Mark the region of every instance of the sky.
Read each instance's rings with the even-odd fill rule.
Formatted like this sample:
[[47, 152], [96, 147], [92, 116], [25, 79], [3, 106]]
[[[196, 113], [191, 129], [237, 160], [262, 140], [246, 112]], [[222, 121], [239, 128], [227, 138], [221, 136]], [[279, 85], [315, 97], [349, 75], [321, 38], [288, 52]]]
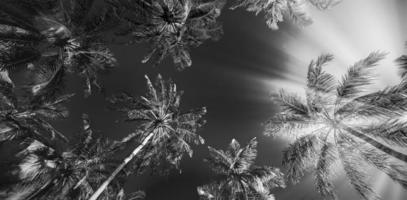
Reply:
[[[370, 51], [380, 50], [388, 52], [387, 59], [380, 64], [377, 71], [378, 77], [371, 89], [376, 89], [397, 83], [399, 80], [394, 59], [406, 52], [403, 45], [407, 38], [407, 29], [406, 18], [407, 0], [344, 0], [341, 4], [325, 12], [309, 9], [315, 22], [311, 25], [303, 28], [294, 27], [289, 23], [282, 23], [278, 32], [268, 29], [262, 16], [258, 16], [240, 9], [232, 11], [225, 8], [220, 19], [224, 27], [224, 36], [217, 42], [206, 42], [201, 47], [191, 50], [193, 63], [192, 67], [181, 72], [176, 71], [171, 61], [167, 60], [157, 67], [140, 63], [147, 51], [146, 45], [122, 46], [111, 46], [119, 62], [119, 66], [110, 73], [101, 76], [101, 82], [105, 89], [107, 95], [125, 91], [137, 96], [145, 93], [145, 74], [154, 77], [159, 73], [166, 79], [171, 78], [184, 93], [182, 101], [182, 109], [186, 110], [206, 106], [208, 110], [206, 117], [207, 123], [198, 133], [206, 139], [205, 145], [195, 146], [193, 158], [184, 157], [181, 165], [182, 173], [175, 171], [168, 176], [160, 176], [147, 173], [130, 179], [126, 185], [126, 192], [144, 190], [147, 194], [147, 200], [191, 200], [198, 199], [195, 187], [210, 183], [216, 176], [202, 160], [208, 156], [207, 145], [220, 149], [225, 149], [234, 137], [244, 146], [252, 138], [256, 136], [259, 142], [257, 165], [268, 165], [281, 168], [282, 151], [288, 146], [288, 141], [264, 136], [262, 123], [272, 116], [277, 109], [269, 97], [272, 92], [282, 88], [289, 91], [298, 92], [303, 91], [308, 63], [323, 53], [332, 53], [336, 59], [326, 70], [340, 77], [351, 64], [368, 55]], [[70, 103], [71, 116], [67, 121], [57, 124], [62, 129], [66, 129], [72, 132], [80, 130], [80, 115], [88, 112], [94, 129], [108, 137], [119, 139], [132, 132], [135, 127], [130, 124], [114, 123], [121, 115], [106, 109], [106, 103], [102, 94], [96, 94], [86, 99], [80, 95], [82, 87], [76, 78], [69, 80], [72, 90], [78, 93]], [[285, 189], [272, 190], [278, 200], [317, 200], [322, 199], [314, 189], [314, 183], [311, 176], [306, 176], [298, 185], [290, 185]], [[371, 177], [375, 187], [387, 200], [401, 200], [407, 198], [407, 192], [383, 175], [374, 172]], [[335, 184], [340, 199], [361, 200], [342, 175], [338, 174]]]
[[[147, 51], [144, 45], [112, 48], [120, 64], [117, 69], [102, 77], [102, 83], [106, 88], [107, 95], [124, 90], [136, 95], [142, 95], [145, 91], [144, 74], [154, 77], [160, 72], [164, 78], [172, 78], [180, 89], [184, 91], [182, 108], [186, 110], [203, 106], [207, 106], [208, 112], [206, 117], [207, 123], [199, 132], [206, 140], [206, 144], [194, 148], [194, 158], [185, 157], [181, 165], [182, 173], [175, 171], [168, 176], [152, 175], [148, 173], [130, 179], [126, 186], [126, 191], [145, 190], [147, 194], [147, 200], [189, 200], [198, 199], [195, 187], [212, 182], [215, 177], [203, 160], [208, 154], [207, 145], [220, 149], [226, 148], [233, 137], [243, 145], [256, 136], [259, 142], [257, 164], [281, 167], [281, 152], [289, 145], [287, 141], [263, 136], [263, 124], [277, 109], [269, 97], [270, 93], [281, 88], [296, 92], [303, 91], [308, 63], [323, 53], [332, 53], [336, 59], [326, 70], [339, 78], [351, 64], [364, 57], [373, 51], [380, 50], [388, 53], [387, 59], [379, 64], [377, 72], [378, 76], [371, 90], [394, 84], [399, 80], [394, 59], [403, 54], [407, 33], [406, 15], [404, 11], [407, 7], [407, 1], [398, 0], [346, 0], [330, 10], [323, 12], [313, 9], [309, 10], [315, 23], [302, 29], [283, 22], [277, 32], [267, 28], [261, 15], [256, 16], [241, 9], [233, 11], [225, 9], [220, 19], [224, 26], [224, 35], [220, 41], [204, 43], [201, 47], [191, 50], [193, 63], [191, 68], [178, 72], [169, 60], [156, 67], [140, 62]], [[78, 100], [73, 104], [81, 104], [81, 109], [72, 113], [79, 116], [82, 111], [89, 113], [95, 128], [111, 137], [121, 138], [133, 130], [131, 124], [112, 124], [113, 120], [118, 119], [118, 114], [101, 108], [105, 103], [99, 94], [85, 100]], [[273, 192], [279, 200], [317, 200], [322, 198], [315, 192], [313, 178], [307, 175], [298, 185], [290, 185], [285, 189], [277, 189]], [[407, 192], [376, 171], [372, 177], [376, 189], [388, 200], [401, 200], [407, 198]], [[361, 199], [340, 173], [334, 181], [340, 199]]]

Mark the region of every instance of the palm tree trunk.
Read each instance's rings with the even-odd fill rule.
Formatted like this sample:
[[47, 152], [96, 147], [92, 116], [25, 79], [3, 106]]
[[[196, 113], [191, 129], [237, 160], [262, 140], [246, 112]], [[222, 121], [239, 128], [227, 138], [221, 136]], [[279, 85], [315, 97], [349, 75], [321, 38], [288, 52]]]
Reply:
[[96, 200], [107, 187], [110, 183], [123, 168], [138, 154], [143, 147], [145, 147], [148, 142], [152, 137], [153, 136], [153, 132], [152, 132], [144, 139], [141, 145], [140, 145], [135, 149], [133, 151], [128, 157], [124, 159], [122, 163], [117, 167], [109, 177], [96, 191], [89, 199], [90, 200]]
[[377, 141], [376, 140], [349, 127], [346, 127], [346, 131], [353, 135], [354, 136], [368, 143], [378, 149], [389, 155], [393, 156], [393, 157], [398, 159], [407, 163], [407, 155], [399, 152]]

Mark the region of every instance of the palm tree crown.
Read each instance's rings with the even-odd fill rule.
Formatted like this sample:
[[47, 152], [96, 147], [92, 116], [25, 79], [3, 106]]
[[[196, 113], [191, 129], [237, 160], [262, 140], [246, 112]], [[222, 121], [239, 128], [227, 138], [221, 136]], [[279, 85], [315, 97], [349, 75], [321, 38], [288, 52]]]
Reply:
[[146, 96], [138, 99], [126, 94], [116, 95], [109, 100], [114, 108], [126, 113], [126, 120], [138, 122], [140, 126], [138, 131], [126, 137], [126, 142], [134, 141], [140, 139], [140, 144], [132, 152], [112, 173], [108, 178], [98, 189], [89, 200], [96, 200], [120, 171], [124, 169], [130, 161], [132, 161], [136, 156], [142, 161], [134, 164], [140, 164], [133, 168], [135, 173], [141, 171], [153, 162], [159, 164], [163, 158], [178, 168], [181, 160], [186, 152], [191, 158], [193, 151], [190, 145], [191, 143], [198, 144], [204, 144], [204, 139], [196, 133], [197, 129], [203, 125], [205, 121], [201, 119], [206, 112], [205, 108], [195, 110], [183, 113], [179, 109], [182, 92], [177, 91], [176, 85], [170, 81], [166, 82], [162, 78], [159, 74], [154, 85], [146, 75], [148, 92]]
[[[36, 140], [26, 140], [29, 144], [18, 155], [21, 159], [19, 166], [19, 183], [13, 187], [9, 193], [9, 197], [20, 195], [27, 199], [88, 199], [94, 191], [93, 189], [99, 185], [109, 174], [111, 167], [116, 163], [110, 158], [114, 153], [121, 148], [123, 141], [112, 141], [101, 138], [95, 138], [87, 115], [83, 115], [83, 134], [79, 135], [79, 141], [75, 143], [72, 147], [61, 152], [58, 152], [51, 148]], [[120, 179], [116, 179], [116, 182], [110, 186], [100, 199], [110, 199], [115, 198], [122, 192], [123, 178], [126, 174], [124, 173], [120, 174]]]
[[314, 170], [317, 190], [326, 198], [336, 199], [331, 181], [334, 162], [340, 161], [352, 185], [366, 199], [379, 199], [370, 186], [366, 171], [367, 165], [372, 165], [387, 174], [390, 178], [406, 187], [407, 171], [400, 165], [399, 161], [407, 162], [405, 155], [391, 148], [386, 144], [406, 145], [406, 141], [394, 136], [400, 135], [400, 122], [389, 120], [404, 113], [407, 103], [405, 99], [406, 89], [404, 81], [400, 84], [374, 93], [362, 94], [364, 87], [371, 82], [371, 70], [385, 54], [375, 52], [350, 67], [340, 83], [336, 85], [332, 75], [322, 71], [322, 66], [334, 58], [330, 55], [321, 55], [316, 62], [312, 61], [309, 66], [307, 80], [306, 100], [305, 104], [298, 96], [289, 95], [282, 91], [276, 98], [280, 105], [282, 110], [278, 113], [267, 123], [266, 134], [274, 136], [290, 136], [296, 139], [284, 153], [283, 163], [288, 169], [287, 175], [290, 180], [295, 183], [302, 177], [307, 170]]
[[267, 166], [260, 167], [254, 165], [257, 154], [257, 142], [255, 137], [244, 147], [240, 147], [240, 145], [234, 138], [231, 142], [227, 151], [219, 150], [209, 147], [210, 156], [207, 160], [214, 172], [224, 177], [222, 180], [198, 188], [198, 192], [201, 197], [205, 199], [214, 199], [218, 200], [235, 199], [243, 200], [254, 199], [259, 199], [272, 200], [274, 198], [270, 191], [273, 187], [285, 187], [285, 182], [282, 174], [278, 168], [266, 167]]
[[192, 150], [189, 143], [200, 144], [204, 144], [204, 139], [196, 133], [197, 129], [203, 125], [205, 121], [201, 119], [206, 112], [206, 107], [185, 112], [181, 112], [179, 107], [181, 99], [182, 92], [178, 91], [176, 85], [170, 81], [165, 82], [159, 74], [154, 85], [146, 75], [148, 91], [146, 95], [138, 99], [126, 94], [122, 94], [114, 97], [110, 100], [113, 106], [126, 114], [126, 120], [140, 123], [140, 126], [143, 131], [139, 131], [141, 138], [145, 138], [147, 135], [152, 134], [150, 145], [154, 146], [159, 153], [167, 156], [166, 157], [171, 163], [178, 164], [183, 154], [187, 153], [192, 157]]
[[[93, 0], [79, 1], [54, 1], [54, 3], [40, 2], [36, 1], [28, 2], [21, 0], [11, 2], [7, 1], [1, 3], [0, 15], [4, 15], [4, 20], [0, 21], [0, 48], [5, 49], [0, 55], [0, 66], [3, 70], [22, 65], [30, 69], [35, 73], [41, 73], [44, 68], [48, 70], [52, 69], [56, 75], [62, 70], [77, 73], [85, 78], [86, 86], [85, 95], [91, 94], [91, 85], [99, 86], [97, 83], [97, 72], [114, 66], [117, 63], [111, 51], [107, 48], [105, 38], [108, 32], [114, 25], [116, 20], [110, 6], [98, 5]], [[17, 23], [21, 21], [25, 23]]]
[[147, 41], [151, 43], [151, 51], [142, 62], [146, 62], [153, 58], [156, 64], [160, 63], [167, 55], [171, 56], [178, 69], [182, 69], [191, 66], [192, 62], [188, 50], [191, 47], [196, 47], [203, 43], [206, 39], [217, 39], [222, 33], [222, 26], [215, 20], [219, 16], [221, 10], [225, 3], [225, 0], [212, 0], [208, 1], [196, 0], [161, 0], [157, 1], [149, 0], [113, 0], [118, 7], [125, 8], [121, 13], [131, 24], [128, 31], [133, 37], [134, 41]]
[[[54, 139], [58, 136], [66, 141], [66, 138], [49, 124], [48, 120], [63, 118], [67, 116], [68, 112], [66, 108], [62, 103], [66, 102], [73, 94], [61, 95], [51, 99], [38, 99], [31, 96], [21, 97], [15, 90], [14, 85], [8, 75], [8, 71], [2, 71], [0, 74], [0, 94], [1, 98], [0, 103], [0, 110], [1, 126], [0, 141], [10, 140], [18, 138], [31, 137], [49, 145], [49, 139]], [[48, 133], [52, 137], [45, 136], [43, 135]]]

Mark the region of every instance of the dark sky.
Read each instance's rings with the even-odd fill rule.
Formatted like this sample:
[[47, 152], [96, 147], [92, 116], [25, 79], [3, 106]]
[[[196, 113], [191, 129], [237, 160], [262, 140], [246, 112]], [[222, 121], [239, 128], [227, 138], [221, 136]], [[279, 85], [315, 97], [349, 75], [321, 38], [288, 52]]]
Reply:
[[[192, 67], [181, 72], [176, 71], [171, 61], [167, 60], [157, 67], [140, 62], [147, 51], [144, 45], [112, 47], [120, 65], [110, 73], [102, 76], [101, 81], [106, 90], [107, 95], [122, 91], [126, 91], [138, 96], [145, 94], [145, 74], [154, 77], [160, 72], [164, 78], [172, 78], [180, 89], [185, 91], [182, 101], [183, 110], [204, 106], [208, 108], [207, 123], [199, 132], [206, 140], [206, 144], [194, 148], [194, 155], [192, 159], [185, 157], [181, 165], [182, 171], [181, 175], [176, 171], [165, 177], [146, 175], [131, 178], [126, 186], [127, 191], [145, 190], [147, 194], [147, 200], [197, 200], [196, 187], [211, 182], [215, 176], [202, 160], [208, 155], [207, 145], [217, 148], [226, 148], [232, 138], [236, 139], [244, 146], [252, 137], [257, 137], [259, 142], [257, 164], [281, 167], [281, 154], [287, 143], [280, 140], [266, 137], [262, 135], [263, 128], [261, 124], [271, 116], [275, 109], [272, 103], [268, 98], [271, 89], [266, 88], [257, 79], [270, 79], [283, 78], [279, 75], [288, 72], [284, 66], [287, 61], [294, 58], [282, 51], [280, 47], [285, 43], [284, 34], [288, 32], [294, 35], [302, 30], [283, 24], [280, 31], [272, 31], [267, 28], [262, 17], [240, 10], [232, 11], [225, 9], [220, 19], [224, 26], [224, 35], [220, 41], [214, 42], [208, 41], [200, 47], [191, 51], [193, 62]], [[102, 94], [96, 94], [87, 99], [82, 99], [79, 79], [70, 79], [70, 88], [76, 88], [77, 95], [72, 101], [70, 105], [72, 112], [69, 120], [60, 124], [61, 129], [66, 129], [72, 132], [80, 129], [80, 113], [89, 113], [94, 129], [111, 138], [120, 138], [133, 131], [131, 124], [113, 123], [119, 118], [119, 114], [105, 109], [106, 103]], [[296, 186], [289, 186], [286, 190], [277, 189], [273, 192], [279, 200], [316, 200], [321, 199], [314, 190], [312, 178], [306, 178]], [[345, 181], [340, 176], [336, 182], [340, 199], [360, 199]], [[283, 84], [275, 87], [284, 87]], [[386, 187], [395, 186], [390, 184]]]

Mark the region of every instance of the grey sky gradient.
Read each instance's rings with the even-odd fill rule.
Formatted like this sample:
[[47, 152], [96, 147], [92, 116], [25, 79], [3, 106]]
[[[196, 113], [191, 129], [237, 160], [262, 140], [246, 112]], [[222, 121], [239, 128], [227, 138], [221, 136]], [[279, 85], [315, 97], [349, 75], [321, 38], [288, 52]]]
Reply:
[[[224, 35], [219, 42], [207, 42], [200, 47], [191, 51], [193, 63], [192, 67], [181, 72], [177, 72], [169, 59], [154, 69], [150, 64], [144, 64], [140, 62], [147, 51], [145, 44], [125, 47], [113, 46], [113, 50], [120, 64], [114, 71], [101, 77], [101, 83], [106, 89], [106, 96], [117, 92], [126, 91], [136, 95], [142, 95], [145, 91], [145, 74], [153, 77], [160, 73], [166, 78], [171, 77], [177, 84], [178, 88], [185, 91], [182, 101], [182, 108], [187, 109], [203, 106], [208, 108], [207, 123], [199, 133], [206, 139], [206, 144], [201, 146], [195, 147], [194, 157], [190, 159], [185, 157], [181, 165], [182, 175], [175, 171], [168, 176], [163, 177], [147, 174], [136, 177], [132, 177], [126, 185], [126, 190], [130, 192], [140, 189], [147, 191], [147, 200], [191, 200], [198, 199], [196, 192], [197, 186], [209, 183], [216, 177], [202, 160], [208, 155], [207, 144], [216, 148], [225, 148], [232, 138], [236, 138], [241, 144], [246, 144], [252, 137], [257, 137], [259, 142], [257, 165], [269, 165], [281, 167], [281, 158], [282, 152], [288, 143], [278, 139], [269, 138], [262, 135], [263, 128], [261, 124], [271, 116], [276, 109], [268, 97], [272, 89], [265, 87], [264, 80], [269, 80], [273, 88], [284, 88], [286, 82], [280, 82], [297, 67], [301, 68], [295, 76], [305, 78], [305, 74], [301, 74], [306, 65], [287, 67], [287, 63], [301, 63], [308, 62], [325, 51], [316, 49], [313, 56], [308, 56], [309, 52], [298, 51], [290, 53], [282, 48], [288, 44], [294, 46], [290, 38], [301, 39], [304, 30], [292, 27], [288, 24], [282, 24], [279, 31], [272, 31], [267, 28], [262, 17], [240, 10], [232, 11], [225, 9], [220, 19], [224, 25]], [[94, 129], [112, 138], [121, 138], [132, 131], [132, 124], [114, 123], [119, 118], [119, 114], [105, 109], [106, 103], [102, 94], [96, 94], [87, 99], [81, 98], [82, 87], [79, 83], [79, 79], [73, 78], [68, 81], [69, 88], [77, 93], [70, 105], [72, 112], [69, 120], [57, 124], [61, 129], [73, 132], [80, 130], [80, 114], [89, 113]], [[314, 189], [312, 177], [305, 177], [302, 182], [294, 186], [290, 185], [286, 190], [277, 189], [273, 192], [279, 200], [317, 200], [321, 199]], [[360, 198], [340, 175], [336, 183], [340, 199], [356, 200]], [[355, 17], [356, 22], [358, 13], [363, 14], [362, 8], [351, 8], [352, 0], [344, 0], [343, 4], [333, 9], [335, 17], [346, 16], [350, 11]], [[383, 191], [386, 196], [390, 200], [395, 196], [392, 192], [397, 185], [386, 179]], [[400, 25], [400, 29], [388, 31], [404, 34], [399, 48], [403, 48], [404, 40], [407, 40], [405, 25]], [[393, 1], [404, 9], [392, 10], [384, 13], [399, 12], [406, 9], [406, 1]], [[318, 14], [313, 18], [317, 22], [321, 16], [330, 16], [330, 10], [322, 15]], [[401, 195], [396, 200], [407, 199], [406, 192], [400, 189]], [[363, 31], [363, 25], [353, 31]], [[400, 20], [400, 24], [405, 24], [406, 20]], [[405, 16], [400, 13], [400, 18]], [[341, 28], [340, 23], [337, 27]]]

